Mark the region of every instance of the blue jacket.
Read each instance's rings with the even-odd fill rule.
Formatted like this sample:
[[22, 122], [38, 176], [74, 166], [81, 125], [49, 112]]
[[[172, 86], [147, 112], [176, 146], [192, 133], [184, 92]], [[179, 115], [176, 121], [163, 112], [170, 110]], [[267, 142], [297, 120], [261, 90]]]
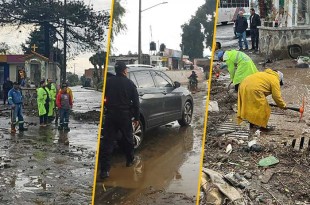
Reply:
[[15, 104], [21, 104], [23, 102], [23, 98], [22, 94], [20, 90], [15, 90], [13, 87], [8, 93], [8, 101], [10, 105]]

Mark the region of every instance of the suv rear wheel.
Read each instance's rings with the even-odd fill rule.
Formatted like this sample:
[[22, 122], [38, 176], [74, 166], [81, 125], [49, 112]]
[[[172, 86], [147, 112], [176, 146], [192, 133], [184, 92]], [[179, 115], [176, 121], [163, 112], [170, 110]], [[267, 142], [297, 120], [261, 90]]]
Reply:
[[186, 126], [190, 124], [192, 119], [193, 108], [192, 103], [191, 103], [188, 101], [186, 101], [183, 107], [182, 116], [182, 118], [177, 122], [181, 125], [179, 126]]
[[134, 145], [134, 149], [140, 148], [138, 147], [141, 145], [144, 135], [143, 125], [141, 121], [139, 119], [139, 125], [136, 127], [134, 127], [133, 123], [132, 125], [133, 129]]

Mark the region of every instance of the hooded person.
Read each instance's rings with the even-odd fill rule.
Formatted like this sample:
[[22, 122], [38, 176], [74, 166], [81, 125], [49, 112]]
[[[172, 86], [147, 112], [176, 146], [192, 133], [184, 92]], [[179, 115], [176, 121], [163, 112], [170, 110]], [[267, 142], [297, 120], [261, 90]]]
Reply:
[[49, 93], [50, 97], [49, 105], [48, 116], [48, 121], [51, 122], [53, 121], [55, 117], [54, 114], [56, 102], [56, 97], [57, 91], [56, 86], [52, 81], [51, 79], [48, 79], [47, 83], [46, 88]]
[[40, 86], [37, 90], [37, 101], [38, 109], [40, 124], [41, 127], [45, 127], [48, 123], [48, 116], [50, 96], [49, 92], [45, 88], [46, 85], [45, 80], [41, 80], [40, 82]]
[[262, 131], [267, 131], [271, 129], [267, 125], [271, 111], [269, 104], [266, 98], [267, 96], [271, 95], [278, 107], [282, 109], [286, 109], [286, 104], [282, 98], [281, 93], [280, 86], [283, 85], [283, 73], [268, 68], [262, 72], [258, 72], [247, 77], [241, 82], [238, 93], [238, 106], [237, 119], [239, 124], [244, 120], [249, 121], [252, 128], [254, 124], [255, 125], [261, 128]]
[[226, 50], [228, 51], [219, 52], [218, 54], [218, 58], [223, 62], [220, 67], [222, 69], [227, 68], [228, 71], [230, 75], [230, 78], [232, 82], [235, 87], [235, 91], [238, 91], [239, 84], [248, 76], [257, 72], [259, 72], [258, 71], [254, 63], [250, 57], [244, 53], [240, 51], [234, 50]]

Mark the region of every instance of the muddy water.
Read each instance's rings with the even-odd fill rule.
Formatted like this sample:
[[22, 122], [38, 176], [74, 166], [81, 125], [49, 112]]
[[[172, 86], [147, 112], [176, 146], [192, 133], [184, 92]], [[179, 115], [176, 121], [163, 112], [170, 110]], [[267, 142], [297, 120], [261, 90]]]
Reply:
[[[6, 164], [6, 167], [0, 167], [0, 204], [89, 204], [91, 201], [91, 194], [93, 182], [95, 155], [97, 140], [98, 123], [83, 121], [83, 122], [70, 119], [69, 125], [72, 130], [68, 133], [58, 131], [56, 126], [53, 124], [45, 128], [38, 127], [38, 117], [30, 117], [25, 114], [25, 121], [28, 126], [29, 130], [21, 134], [10, 135], [9, 130], [9, 113], [4, 113], [0, 118], [0, 164]], [[83, 96], [91, 100], [99, 99], [98, 92], [92, 91], [83, 92], [81, 88], [74, 87], [73, 90], [76, 105], [83, 104], [84, 100]], [[83, 108], [84, 111], [90, 111], [98, 104], [92, 105], [89, 101], [89, 110]]]
[[[196, 199], [197, 189], [198, 183], [199, 165], [201, 146], [201, 141], [203, 129], [203, 114], [202, 110], [204, 110], [202, 102], [204, 93], [200, 92], [195, 95], [195, 107], [192, 125], [188, 127], [181, 127], [175, 122], [152, 130], [147, 133], [141, 148], [136, 153], [140, 160], [140, 162], [136, 167], [126, 168], [124, 156], [120, 153], [116, 153], [113, 161], [113, 165], [110, 174], [110, 178], [104, 181], [106, 192], [102, 189], [103, 182], [98, 180], [96, 190], [96, 204], [110, 203], [111, 204], [136, 204], [135, 200], [138, 196], [143, 198], [143, 193], [151, 187], [156, 190], [164, 190], [170, 193], [181, 193], [189, 197]], [[146, 198], [144, 203], [151, 203]]]

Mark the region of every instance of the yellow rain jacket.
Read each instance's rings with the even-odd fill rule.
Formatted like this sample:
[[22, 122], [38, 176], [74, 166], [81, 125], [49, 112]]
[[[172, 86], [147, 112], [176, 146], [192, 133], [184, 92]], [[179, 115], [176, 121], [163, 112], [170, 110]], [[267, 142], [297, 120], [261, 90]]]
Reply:
[[234, 85], [241, 83], [243, 79], [252, 74], [258, 72], [258, 71], [254, 63], [250, 57], [244, 53], [236, 50], [230, 50], [226, 51], [223, 58], [226, 62], [230, 76], [230, 78]]
[[47, 112], [45, 108], [45, 104], [47, 97], [46, 91], [45, 91], [43, 87], [41, 87], [37, 89], [37, 102], [39, 114], [39, 116], [45, 115]]
[[[72, 91], [68, 86], [67, 88], [67, 92], [71, 98], [72, 100], [73, 103], [73, 95]], [[61, 89], [59, 89], [58, 93], [61, 93]]]
[[270, 69], [266, 69], [266, 70], [262, 72], [258, 72], [247, 77], [243, 80], [239, 87], [238, 96], [238, 109], [237, 116], [238, 124], [240, 124], [243, 120], [247, 120], [251, 123], [258, 126], [266, 128], [270, 116], [271, 110], [269, 104], [267, 101], [266, 96], [271, 95], [277, 106], [283, 109], [286, 105], [281, 96], [280, 83], [280, 79], [278, 73]]

